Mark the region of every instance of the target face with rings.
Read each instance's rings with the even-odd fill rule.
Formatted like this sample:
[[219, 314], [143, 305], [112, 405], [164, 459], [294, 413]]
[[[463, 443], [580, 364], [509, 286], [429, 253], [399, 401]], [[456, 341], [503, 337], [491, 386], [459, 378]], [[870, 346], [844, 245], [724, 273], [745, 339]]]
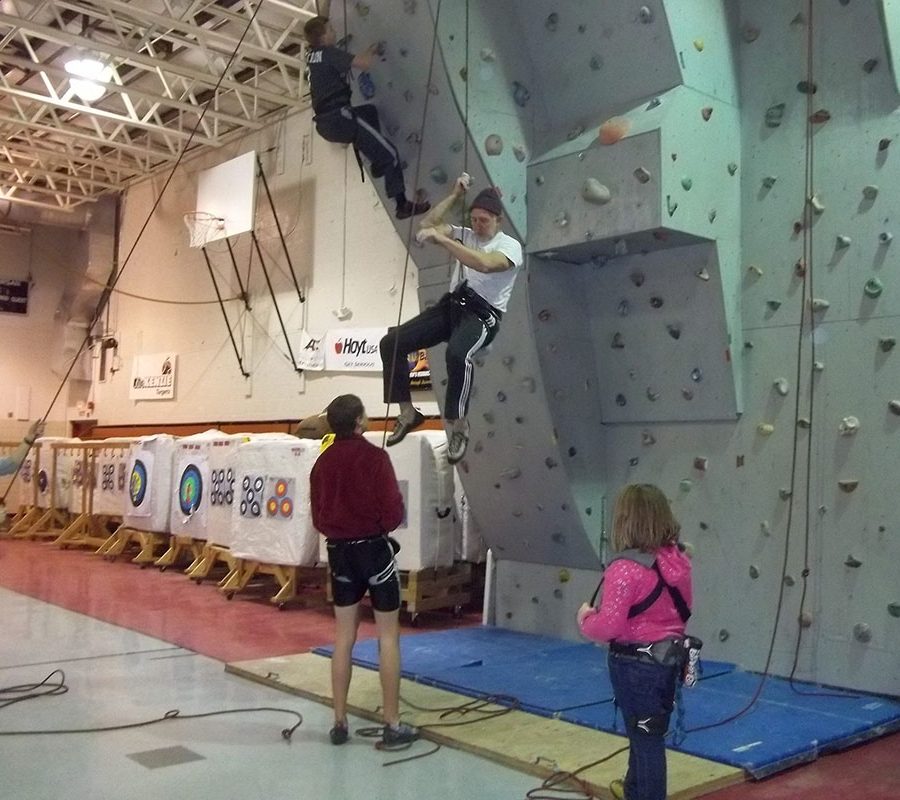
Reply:
[[199, 508], [203, 495], [203, 483], [202, 476], [198, 467], [194, 464], [189, 464], [184, 470], [182, 474], [179, 489], [179, 503], [182, 513], [188, 516], [192, 514]]
[[131, 502], [134, 507], [139, 507], [145, 500], [148, 484], [148, 478], [146, 466], [140, 459], [136, 459], [131, 474], [129, 484], [129, 495]]
[[[245, 475], [241, 482], [242, 489], [239, 507], [241, 517], [256, 518], [262, 516], [262, 490], [265, 484], [264, 477], [257, 475]], [[226, 484], [227, 488], [224, 493], [224, 501], [230, 505], [234, 498], [230, 485]], [[268, 512], [268, 502], [266, 508]]]
[[47, 491], [49, 485], [49, 481], [47, 473], [44, 469], [41, 469], [38, 474], [38, 478], [37, 481], [39, 490], [42, 494]]

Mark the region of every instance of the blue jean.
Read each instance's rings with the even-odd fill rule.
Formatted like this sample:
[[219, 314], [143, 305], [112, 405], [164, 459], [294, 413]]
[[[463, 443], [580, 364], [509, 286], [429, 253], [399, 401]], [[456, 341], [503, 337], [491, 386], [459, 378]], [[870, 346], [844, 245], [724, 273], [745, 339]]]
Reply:
[[[610, 653], [608, 657], [609, 672], [617, 706], [622, 713], [629, 742], [629, 762], [624, 784], [626, 800], [666, 800], [666, 758], [664, 737], [673, 708], [678, 668], [643, 662], [634, 658]], [[637, 722], [649, 718], [657, 718], [649, 725], [651, 733], [639, 728]]]

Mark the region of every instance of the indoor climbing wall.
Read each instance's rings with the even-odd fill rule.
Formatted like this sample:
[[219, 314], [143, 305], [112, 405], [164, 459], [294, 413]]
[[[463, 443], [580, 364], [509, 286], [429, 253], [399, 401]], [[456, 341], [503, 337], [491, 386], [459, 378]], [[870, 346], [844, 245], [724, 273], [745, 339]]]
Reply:
[[[575, 635], [573, 611], [593, 590], [615, 494], [627, 482], [656, 482], [670, 497], [694, 556], [697, 601], [691, 629], [706, 641], [705, 655], [760, 669], [842, 685], [898, 693], [899, 543], [893, 497], [900, 415], [898, 287], [893, 250], [898, 198], [891, 188], [899, 137], [897, 80], [889, 56], [900, 36], [897, 4], [883, 0], [815, 0], [812, 5], [769, 0], [670, 2], [473, 3], [419, 0], [350, 9], [350, 29], [388, 42], [377, 101], [431, 200], [441, 196], [460, 169], [503, 186], [511, 224], [530, 254], [496, 342], [477, 359], [470, 452], [458, 470], [474, 517], [496, 557], [496, 622], [510, 628]], [[442, 250], [413, 247], [423, 305], [445, 290], [449, 274]], [[431, 352], [436, 383], [443, 377], [442, 348]], [[438, 8], [435, 67], [429, 59]], [[417, 135], [416, 112], [425, 113], [424, 136]]]

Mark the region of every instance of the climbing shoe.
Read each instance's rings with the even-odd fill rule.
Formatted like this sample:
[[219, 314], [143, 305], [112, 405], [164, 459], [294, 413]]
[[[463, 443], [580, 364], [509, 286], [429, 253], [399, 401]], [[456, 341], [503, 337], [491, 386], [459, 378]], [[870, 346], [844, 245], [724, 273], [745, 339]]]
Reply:
[[398, 204], [395, 213], [396, 219], [403, 220], [413, 216], [420, 215], [429, 211], [431, 207], [430, 203], [426, 201], [413, 203], [412, 201], [407, 200]]

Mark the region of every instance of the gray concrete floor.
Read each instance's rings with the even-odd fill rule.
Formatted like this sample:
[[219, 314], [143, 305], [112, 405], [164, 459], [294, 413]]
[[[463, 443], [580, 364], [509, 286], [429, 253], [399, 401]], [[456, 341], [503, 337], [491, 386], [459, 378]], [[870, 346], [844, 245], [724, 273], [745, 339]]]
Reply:
[[[54, 669], [64, 670], [68, 693], [0, 706], [0, 733], [119, 725], [157, 718], [176, 708], [184, 715], [261, 706], [299, 711], [304, 720], [288, 744], [280, 733], [296, 721], [291, 715], [269, 711], [164, 722], [123, 731], [42, 735], [0, 735], [0, 800], [148, 800], [180, 798], [230, 800], [285, 798], [336, 800], [343, 798], [464, 800], [523, 797], [540, 780], [446, 747], [426, 758], [386, 768], [384, 763], [398, 756], [377, 751], [370, 740], [355, 738], [340, 748], [329, 744], [330, 708], [226, 674], [222, 663], [170, 644], [0, 588], [0, 689], [43, 681]], [[431, 742], [419, 742], [405, 756], [432, 749]], [[351, 729], [373, 724], [351, 716]]]

